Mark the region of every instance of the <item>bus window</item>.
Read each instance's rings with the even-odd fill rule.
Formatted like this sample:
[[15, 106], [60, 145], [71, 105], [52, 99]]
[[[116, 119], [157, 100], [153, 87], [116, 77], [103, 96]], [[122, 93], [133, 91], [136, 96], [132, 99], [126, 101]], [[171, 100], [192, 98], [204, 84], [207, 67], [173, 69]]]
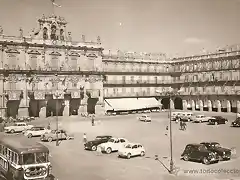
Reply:
[[18, 164], [18, 155], [19, 154], [15, 153], [14, 154], [13, 162], [17, 164]]
[[2, 146], [2, 145], [0, 145], [0, 154], [2, 154], [2, 149], [3, 151]]
[[29, 154], [23, 154], [23, 163], [24, 165], [29, 164], [35, 164], [35, 155], [31, 153], [27, 153]]
[[36, 153], [36, 159], [37, 163], [45, 163], [49, 160], [48, 159], [47, 153]]

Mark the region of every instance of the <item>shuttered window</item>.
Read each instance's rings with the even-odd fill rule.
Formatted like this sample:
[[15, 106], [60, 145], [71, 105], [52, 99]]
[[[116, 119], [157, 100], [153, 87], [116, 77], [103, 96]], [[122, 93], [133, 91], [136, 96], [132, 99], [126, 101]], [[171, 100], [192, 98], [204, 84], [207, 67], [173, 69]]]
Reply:
[[30, 65], [31, 69], [37, 69], [37, 56], [36, 55], [32, 55], [31, 57], [30, 55]]
[[51, 62], [51, 66], [52, 70], [57, 70], [58, 68], [58, 60], [59, 60], [58, 56], [56, 56], [52, 55]]

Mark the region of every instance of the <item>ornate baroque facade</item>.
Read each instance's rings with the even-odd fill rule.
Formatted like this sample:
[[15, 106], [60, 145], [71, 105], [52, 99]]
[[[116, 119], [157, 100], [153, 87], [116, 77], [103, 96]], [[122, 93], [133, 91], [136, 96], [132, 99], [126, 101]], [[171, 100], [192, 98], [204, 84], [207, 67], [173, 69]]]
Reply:
[[2, 115], [13, 116], [19, 115], [42, 116], [61, 115], [69, 115], [83, 113], [87, 112], [92, 113], [103, 113], [103, 90], [102, 61], [102, 49], [99, 36], [96, 42], [86, 42], [84, 35], [81, 41], [77, 42], [72, 41], [71, 33], [66, 31], [66, 22], [63, 18], [54, 16], [47, 17], [43, 16], [39, 21], [39, 30], [32, 33], [30, 37], [23, 37], [23, 30], [21, 29], [18, 37], [4, 35], [2, 28], [0, 31], [0, 91], [1, 98], [0, 105]]
[[[182, 109], [235, 112], [240, 112], [240, 103], [239, 96], [240, 88], [239, 84], [240, 70], [240, 51], [239, 47], [224, 50], [212, 54], [208, 54], [197, 56], [168, 59], [165, 54], [155, 54], [115, 51], [104, 52], [99, 36], [95, 42], [87, 42], [84, 35], [80, 41], [76, 42], [72, 40], [71, 33], [67, 31], [66, 27], [67, 23], [63, 18], [54, 16], [46, 17], [44, 16], [38, 20], [39, 26], [39, 30], [32, 32], [30, 37], [23, 36], [23, 31], [21, 28], [18, 36], [6, 36], [0, 27], [0, 103], [1, 115], [10, 116], [20, 116], [27, 115], [44, 117], [54, 115], [76, 115], [82, 113], [104, 113], [104, 99], [138, 97], [146, 98], [151, 97], [156, 97], [166, 109], [170, 104], [177, 109]], [[179, 95], [175, 96], [171, 102], [165, 93], [171, 88], [181, 90]]]

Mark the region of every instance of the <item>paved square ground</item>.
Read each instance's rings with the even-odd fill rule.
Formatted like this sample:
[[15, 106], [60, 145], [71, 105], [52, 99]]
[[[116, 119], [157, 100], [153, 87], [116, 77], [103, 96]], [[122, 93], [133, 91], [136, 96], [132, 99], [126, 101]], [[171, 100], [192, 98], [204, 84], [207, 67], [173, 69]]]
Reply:
[[[231, 161], [221, 162], [217, 164], [205, 165], [193, 162], [185, 162], [179, 159], [182, 152], [188, 143], [196, 143], [204, 141], [216, 141], [220, 143], [225, 147], [236, 148], [237, 154], [240, 149], [240, 128], [234, 128], [230, 127], [230, 123], [225, 125], [210, 126], [205, 124], [188, 123], [186, 132], [179, 130], [179, 124], [173, 123], [173, 150], [175, 167], [180, 168], [176, 176], [168, 175], [167, 171], [158, 161], [154, 160], [154, 156], [158, 155], [161, 161], [169, 167], [169, 137], [165, 135], [166, 131], [166, 127], [169, 123], [167, 112], [149, 114], [152, 118], [152, 123], [146, 123], [136, 120], [139, 114], [97, 118], [96, 126], [91, 126], [91, 120], [84, 118], [70, 117], [66, 118], [62, 117], [59, 118], [59, 124], [75, 136], [74, 140], [61, 142], [60, 146], [56, 147], [54, 142], [50, 143], [43, 143], [50, 148], [51, 156], [50, 160], [53, 166], [53, 170], [54, 174], [58, 180], [68, 180], [66, 179], [77, 180], [83, 179], [92, 180], [126, 180], [133, 179], [144, 180], [149, 179], [153, 180], [166, 179], [217, 179], [225, 179], [231, 177], [237, 178], [240, 177], [240, 160], [238, 156], [234, 157]], [[88, 141], [99, 135], [110, 135], [118, 137], [123, 137], [133, 142], [138, 142], [144, 145], [146, 152], [146, 156], [133, 158], [129, 160], [125, 159], [121, 159], [117, 157], [117, 153], [113, 153], [109, 155], [105, 154], [98, 156], [96, 152], [86, 151], [83, 148], [82, 138], [83, 133], [87, 133]], [[238, 169], [239, 173], [233, 173], [229, 174], [225, 173], [206, 174], [186, 173], [184, 171], [193, 169], [214, 169], [212, 170], [224, 169], [228, 170], [233, 169]], [[51, 121], [51, 126], [54, 128], [56, 124], [54, 119], [35, 121], [35, 124], [42, 124]], [[226, 116], [232, 121], [236, 115], [233, 114], [229, 115], [225, 114], [222, 116]]]

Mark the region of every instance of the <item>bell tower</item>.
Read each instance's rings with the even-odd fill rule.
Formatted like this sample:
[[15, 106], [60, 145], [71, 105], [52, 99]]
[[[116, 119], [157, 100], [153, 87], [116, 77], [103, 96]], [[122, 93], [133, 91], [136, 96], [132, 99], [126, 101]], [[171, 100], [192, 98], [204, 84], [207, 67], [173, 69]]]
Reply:
[[36, 30], [32, 36], [33, 39], [49, 40], [56, 41], [66, 41], [68, 36], [67, 37], [66, 27], [67, 23], [63, 17], [59, 17], [54, 15], [46, 17], [44, 15], [38, 20], [39, 24], [39, 27], [37, 32]]

